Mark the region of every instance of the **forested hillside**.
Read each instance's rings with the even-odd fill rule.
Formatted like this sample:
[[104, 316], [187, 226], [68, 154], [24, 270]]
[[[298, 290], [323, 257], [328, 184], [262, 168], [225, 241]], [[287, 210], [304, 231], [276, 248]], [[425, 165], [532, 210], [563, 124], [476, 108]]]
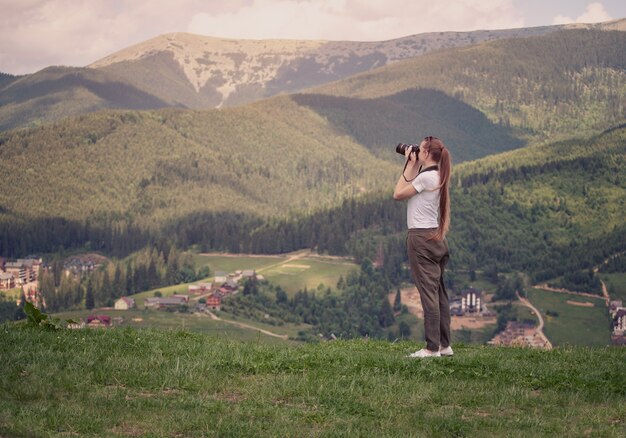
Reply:
[[0, 171], [3, 176], [0, 186], [0, 205], [4, 213], [27, 218], [58, 217], [102, 223], [103, 218], [112, 218], [139, 225], [145, 229], [162, 226], [166, 222], [199, 211], [228, 211], [253, 213], [262, 217], [282, 217], [293, 211], [305, 211], [335, 205], [345, 198], [393, 184], [396, 167], [374, 157], [350, 137], [338, 135], [318, 114], [283, 97], [240, 108], [206, 111], [165, 110], [157, 112], [102, 112], [64, 120], [54, 124], [28, 130], [9, 131], [0, 135]]
[[489, 119], [504, 126], [516, 128], [522, 131], [526, 138], [536, 140], [553, 140], [581, 135], [589, 135], [622, 122], [626, 113], [626, 31], [565, 30], [546, 35], [521, 39], [510, 39], [431, 53], [314, 89], [311, 93], [350, 97], [377, 98], [393, 95], [416, 88], [433, 88], [458, 98], [486, 114]]
[[5, 213], [30, 218], [57, 217], [102, 223], [107, 217], [145, 227], [157, 227], [195, 212], [243, 212], [268, 217], [285, 217], [291, 212], [305, 212], [338, 205], [343, 199], [392, 186], [403, 159], [394, 152], [396, 143], [417, 141], [427, 128], [445, 138], [457, 162], [521, 146], [510, 130], [492, 123], [477, 110], [458, 100], [434, 90], [414, 90], [381, 99], [364, 100], [311, 95], [282, 96], [242, 107], [207, 111], [164, 110], [153, 112], [102, 112], [66, 119], [53, 124], [31, 129], [8, 131], [0, 134], [0, 169], [5, 176], [0, 183], [0, 206]]
[[34, 126], [78, 114], [91, 112], [101, 109], [139, 109], [162, 108], [170, 104], [155, 96], [132, 85], [120, 77], [113, 74], [92, 69], [63, 67], [49, 67], [34, 74], [20, 77], [10, 77], [5, 80], [0, 75], [0, 132], [14, 127], [26, 125]]
[[524, 142], [515, 136], [511, 129], [491, 122], [480, 111], [469, 105], [438, 90], [426, 89], [410, 89], [394, 95], [371, 99], [363, 99], [315, 94], [294, 94], [293, 99], [301, 105], [311, 108], [329, 121], [337, 130], [350, 136], [365, 146], [376, 155], [397, 162], [397, 156], [393, 145], [399, 142], [414, 143], [427, 135], [436, 134], [445, 140], [445, 144], [453, 153], [456, 162], [470, 160], [522, 146]]
[[[452, 221], [449, 239], [453, 255], [451, 267], [459, 269], [517, 270], [531, 274], [535, 280], [543, 280], [596, 266], [609, 256], [624, 250], [626, 228], [623, 223], [623, 213], [626, 200], [626, 179], [622, 176], [626, 163], [626, 126], [593, 137], [525, 148], [457, 166], [453, 174], [452, 197]], [[160, 227], [125, 228], [95, 221], [12, 222], [12, 228], [6, 227], [0, 254], [11, 255], [89, 244], [105, 250], [124, 255], [159, 237], [171, 239], [179, 248], [197, 244], [200, 250], [225, 250], [235, 252], [279, 253], [304, 248], [312, 248], [332, 254], [351, 254], [359, 260], [366, 258], [376, 260], [382, 253], [385, 270], [391, 278], [401, 278], [404, 255], [405, 205], [391, 199], [392, 182], [387, 189], [344, 200], [341, 205], [309, 213], [292, 214], [282, 218], [267, 219], [254, 212], [235, 213], [232, 208], [204, 212], [200, 210], [165, 221]], [[5, 210], [5, 219], [12, 216]]]
[[394, 151], [395, 143], [414, 141], [427, 134], [439, 135], [451, 148], [454, 164], [503, 151], [511, 151], [456, 166], [453, 175], [453, 219], [450, 240], [456, 266], [525, 271], [542, 280], [570, 271], [589, 268], [623, 248], [624, 168], [626, 85], [626, 32], [571, 30], [534, 38], [507, 40], [432, 53], [300, 95], [276, 97], [240, 107], [215, 110], [104, 111], [66, 119], [40, 127], [0, 133], [0, 255], [14, 257], [36, 252], [56, 252], [61, 248], [88, 248], [122, 256], [164, 237], [182, 249], [197, 244], [200, 249], [275, 253], [304, 248], [375, 259], [382, 244], [387, 270], [400, 269], [404, 206], [389, 199], [403, 161]]
[[[543, 280], [567, 273], [596, 266], [609, 256], [623, 251], [626, 240], [626, 227], [623, 222], [623, 213], [626, 202], [626, 181], [622, 175], [626, 164], [626, 126], [595, 137], [521, 149], [459, 166], [453, 175], [452, 200], [452, 221], [449, 239], [453, 255], [452, 266], [461, 269], [475, 269], [516, 270], [532, 274], [536, 280]], [[404, 256], [405, 205], [392, 200], [390, 191], [344, 202], [342, 206], [308, 216], [263, 224], [250, 218], [242, 218], [227, 227], [215, 215], [198, 215], [184, 219], [168, 230], [172, 233], [178, 230], [183, 246], [199, 242], [202, 249], [218, 248], [231, 251], [260, 252], [283, 252], [309, 247], [336, 254], [351, 254], [359, 258], [376, 259], [383, 244], [385, 268], [389, 275], [399, 274]], [[532, 160], [527, 159], [529, 154], [535, 155]]]
[[17, 76], [12, 75], [5, 73], [0, 72], [0, 89], [17, 79]]

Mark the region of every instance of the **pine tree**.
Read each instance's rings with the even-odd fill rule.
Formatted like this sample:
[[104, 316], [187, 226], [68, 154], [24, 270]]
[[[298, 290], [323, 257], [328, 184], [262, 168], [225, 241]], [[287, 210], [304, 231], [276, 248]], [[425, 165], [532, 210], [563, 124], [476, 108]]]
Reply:
[[384, 328], [392, 325], [395, 321], [395, 319], [392, 308], [390, 304], [388, 298], [383, 298], [379, 312], [378, 318], [380, 326]]
[[112, 286], [109, 274], [107, 269], [105, 269], [103, 275], [101, 288], [99, 296], [100, 298], [100, 304], [106, 304], [112, 297]]
[[402, 307], [401, 298], [401, 292], [399, 288], [397, 288], [397, 289], [394, 301], [393, 309], [396, 313], [397, 312], [401, 311]]
[[406, 339], [410, 337], [411, 333], [411, 329], [409, 324], [402, 320], [399, 324], [399, 332], [398, 334], [400, 338]]
[[120, 263], [116, 263], [116, 266], [114, 274], [114, 278], [112, 286], [112, 298], [117, 298], [124, 295], [124, 280], [122, 277], [122, 272], [121, 268]]
[[126, 283], [125, 287], [126, 295], [130, 295], [133, 293], [134, 289], [134, 281], [133, 283], [134, 278], [132, 266], [132, 264], [130, 260], [127, 261], [126, 270]]
[[85, 298], [85, 307], [90, 310], [94, 308], [95, 306], [94, 294], [92, 281], [90, 277], [87, 284], [87, 288]]

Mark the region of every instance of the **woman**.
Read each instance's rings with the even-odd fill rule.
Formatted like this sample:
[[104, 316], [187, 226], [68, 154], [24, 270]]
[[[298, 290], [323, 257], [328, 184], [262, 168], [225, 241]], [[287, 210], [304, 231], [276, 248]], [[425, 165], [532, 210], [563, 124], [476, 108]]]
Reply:
[[421, 142], [417, 155], [407, 146], [405, 153], [407, 161], [402, 175], [398, 180], [394, 193], [394, 199], [401, 200], [408, 199], [407, 210], [407, 222], [408, 226], [407, 249], [413, 280], [419, 292], [424, 313], [424, 320], [426, 347], [409, 355], [413, 358], [424, 358], [454, 355], [450, 343], [450, 321], [449, 302], [443, 281], [443, 273], [449, 257], [447, 242], [445, 236], [448, 230], [450, 214], [449, 193], [449, 182], [451, 170], [451, 158], [449, 152], [441, 140], [435, 137], [426, 137]]

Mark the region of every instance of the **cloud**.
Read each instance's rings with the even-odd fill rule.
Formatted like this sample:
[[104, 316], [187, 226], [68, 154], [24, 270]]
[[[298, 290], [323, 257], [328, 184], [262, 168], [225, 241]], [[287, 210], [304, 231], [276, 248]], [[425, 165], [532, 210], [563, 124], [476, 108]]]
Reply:
[[196, 13], [187, 25], [187, 31], [199, 34], [231, 38], [267, 39], [272, 38], [374, 41], [385, 40], [418, 33], [448, 30], [463, 31], [470, 30], [521, 27], [523, 21], [510, 0], [459, 0], [452, 2], [434, 2], [430, 0], [291, 0], [254, 0], [236, 10], [218, 14]]
[[0, 71], [16, 74], [29, 73], [50, 65], [66, 65], [83, 66], [124, 48], [164, 33], [185, 31], [218, 37], [264, 39], [307, 39], [373, 41], [390, 39], [425, 32], [454, 30], [459, 31], [521, 27], [524, 23], [512, 0], [458, 0], [443, 2], [427, 0], [178, 0], [0, 0]]
[[612, 18], [605, 9], [602, 3], [596, 2], [588, 4], [588, 5], [583, 14], [574, 19], [567, 16], [559, 15], [553, 19], [553, 24], [589, 23], [594, 23], [612, 20]]

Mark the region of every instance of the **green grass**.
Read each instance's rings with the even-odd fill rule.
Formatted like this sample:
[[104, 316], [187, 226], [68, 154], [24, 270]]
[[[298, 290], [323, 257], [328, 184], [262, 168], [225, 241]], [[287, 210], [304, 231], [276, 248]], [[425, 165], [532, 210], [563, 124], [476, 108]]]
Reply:
[[[569, 345], [580, 345], [595, 346], [608, 345], [610, 341], [609, 321], [605, 304], [603, 299], [547, 291], [542, 289], [531, 288], [528, 292], [528, 299], [542, 314], [545, 323], [544, 332], [553, 344], [557, 346]], [[585, 307], [568, 304], [567, 301], [582, 302], [592, 302], [595, 307]], [[556, 311], [558, 316], [547, 316], [546, 311]]]
[[[222, 339], [250, 342], [274, 343], [279, 344], [296, 343], [296, 341], [286, 340], [261, 333], [257, 330], [239, 327], [226, 322], [212, 320], [208, 315], [197, 313], [184, 313], [150, 310], [111, 310], [95, 309], [93, 310], [81, 310], [58, 313], [53, 316], [63, 319], [73, 319], [77, 321], [81, 318], [86, 320], [87, 316], [95, 314], [123, 318], [123, 322], [117, 327], [129, 327], [139, 329], [145, 328], [171, 330], [182, 330], [206, 334]], [[286, 324], [282, 326], [273, 326], [230, 316], [220, 312], [216, 312], [220, 318], [236, 321], [281, 335], [296, 337], [298, 330], [306, 330], [310, 326], [302, 325]]]
[[261, 437], [314, 436], [580, 436], [584, 435], [618, 437], [626, 433], [626, 366], [623, 349], [574, 347], [544, 351], [498, 347], [455, 346], [455, 357], [423, 361], [406, 359], [405, 355], [418, 347], [413, 342], [339, 341], [290, 347], [242, 342], [189, 332], [125, 329], [47, 332], [6, 326], [0, 328], [0, 436], [257, 436]]
[[5, 290], [0, 290], [0, 293], [6, 298], [11, 300], [16, 301], [20, 298], [21, 292], [21, 288], [15, 288], [11, 289]]
[[155, 292], [160, 291], [163, 297], [166, 297], [175, 294], [183, 294], [188, 295], [188, 288], [189, 284], [193, 284], [211, 280], [211, 278], [207, 278], [193, 283], [186, 283], [164, 287], [157, 288], [150, 290], [131, 295], [129, 296], [135, 299], [136, 303], [139, 308], [143, 308], [145, 299], [148, 298], [154, 297]]
[[346, 260], [303, 256], [304, 257], [290, 260], [297, 252], [283, 256], [265, 256], [261, 257], [255, 256], [209, 255], [195, 255], [195, 262], [197, 266], [208, 265], [213, 275], [218, 271], [223, 271], [227, 273], [237, 270], [254, 269], [271, 283], [280, 286], [290, 295], [305, 287], [310, 290], [316, 288], [321, 284], [334, 289], [340, 276], [346, 277], [351, 270], [358, 269], [357, 265]]
[[626, 303], [626, 273], [601, 273], [600, 277], [605, 283], [609, 291], [610, 296], [612, 300], [622, 300]]
[[258, 270], [266, 267], [286, 260], [286, 256], [251, 256], [231, 254], [215, 255], [210, 255], [194, 254], [193, 258], [196, 267], [208, 265], [213, 275], [218, 271], [223, 271], [227, 273], [233, 272], [237, 270], [251, 269]]

